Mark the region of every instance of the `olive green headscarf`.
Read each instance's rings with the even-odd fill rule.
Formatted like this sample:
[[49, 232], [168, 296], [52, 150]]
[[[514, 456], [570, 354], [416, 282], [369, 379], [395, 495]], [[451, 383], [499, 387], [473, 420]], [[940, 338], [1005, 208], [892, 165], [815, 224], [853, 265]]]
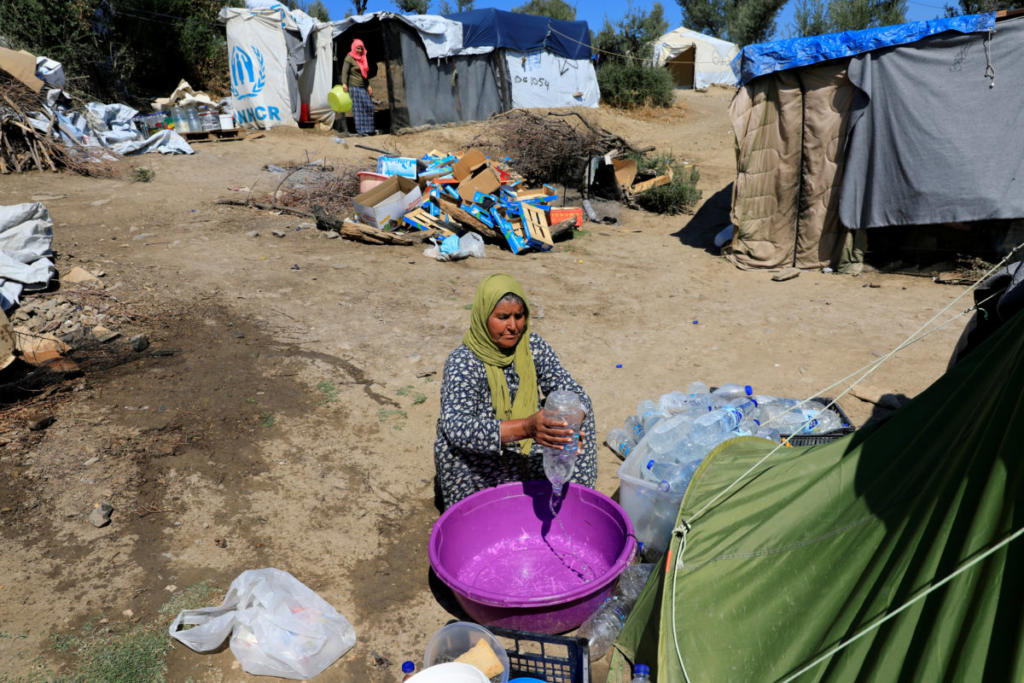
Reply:
[[[504, 274], [493, 274], [484, 279], [477, 288], [471, 313], [470, 326], [462, 341], [484, 364], [493, 407], [497, 418], [502, 420], [527, 418], [538, 410], [538, 389], [535, 364], [529, 345], [529, 305], [526, 303], [527, 313], [526, 324], [522, 335], [515, 348], [509, 353], [500, 349], [491, 338], [487, 326], [487, 320], [498, 302], [508, 293], [513, 293], [527, 301], [520, 283], [511, 276]], [[513, 363], [520, 379], [515, 402], [511, 400], [509, 388], [502, 369]], [[519, 442], [524, 454], [529, 454], [533, 439], [525, 439]]]

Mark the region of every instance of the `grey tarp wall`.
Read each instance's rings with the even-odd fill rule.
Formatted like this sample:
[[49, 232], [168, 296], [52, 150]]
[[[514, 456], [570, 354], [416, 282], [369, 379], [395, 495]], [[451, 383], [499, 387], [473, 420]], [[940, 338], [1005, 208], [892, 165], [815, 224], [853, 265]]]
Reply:
[[[460, 56], [433, 60], [428, 58], [417, 33], [403, 24], [391, 22], [390, 30], [396, 31], [401, 55], [401, 88], [394, 87], [392, 114], [394, 128], [449, 122], [481, 120], [504, 109], [492, 58], [493, 53]], [[399, 99], [399, 89], [403, 94]]]
[[851, 229], [1015, 218], [1024, 216], [1024, 17], [997, 22], [993, 36], [944, 34], [914, 44], [878, 50], [851, 58], [848, 69], [850, 81], [859, 89], [851, 112], [851, 126], [839, 211], [842, 222]]
[[[731, 218], [737, 230], [724, 252], [740, 269], [839, 266], [846, 258], [844, 247], [863, 243], [866, 233], [849, 233], [848, 228], [930, 224], [1024, 217], [1024, 154], [1024, 68], [1024, 17], [997, 21], [990, 45], [986, 33], [960, 34], [944, 33], [899, 47], [880, 48], [857, 58], [837, 59], [756, 77], [739, 90], [729, 110], [737, 142], [737, 176], [734, 184]], [[988, 47], [996, 76], [994, 89], [985, 75]]]

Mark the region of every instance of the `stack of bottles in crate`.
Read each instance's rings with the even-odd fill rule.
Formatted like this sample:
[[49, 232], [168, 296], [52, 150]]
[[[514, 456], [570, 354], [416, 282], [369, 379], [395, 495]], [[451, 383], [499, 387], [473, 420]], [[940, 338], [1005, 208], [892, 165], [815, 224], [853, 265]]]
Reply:
[[643, 479], [654, 483], [664, 491], [682, 492], [705, 455], [722, 441], [738, 436], [757, 436], [779, 442], [785, 435], [826, 433], [843, 427], [840, 417], [817, 402], [807, 402], [765, 395], [754, 395], [750, 385], [725, 384], [712, 390], [700, 382], [694, 382], [684, 391], [675, 391], [662, 395], [657, 403], [647, 399], [638, 405], [636, 414], [629, 417], [623, 427], [610, 430], [605, 442], [622, 457], [641, 458]]

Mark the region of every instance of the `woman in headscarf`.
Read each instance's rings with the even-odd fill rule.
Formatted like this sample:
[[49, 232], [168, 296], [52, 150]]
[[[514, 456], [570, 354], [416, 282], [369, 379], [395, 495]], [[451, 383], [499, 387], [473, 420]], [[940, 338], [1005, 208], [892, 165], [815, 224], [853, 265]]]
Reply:
[[[562, 366], [555, 352], [540, 336], [529, 331], [529, 306], [520, 284], [510, 275], [497, 274], [486, 277], [477, 288], [467, 331], [460, 346], [449, 355], [445, 363], [435, 449], [436, 483], [444, 508], [477, 491], [511, 481], [544, 480], [542, 446], [561, 447], [577, 437], [581, 442], [572, 481], [591, 487], [596, 483], [596, 450], [595, 425], [591, 402], [584, 390]], [[577, 436], [562, 421], [544, 418], [540, 400], [554, 390], [568, 390], [579, 395], [586, 415]]]
[[374, 135], [374, 106], [371, 98], [372, 94], [372, 88], [369, 84], [369, 75], [370, 71], [364, 43], [359, 39], [353, 39], [350, 51], [345, 57], [343, 63], [341, 77], [342, 88], [349, 94], [352, 100], [352, 109], [357, 133], [361, 135]]

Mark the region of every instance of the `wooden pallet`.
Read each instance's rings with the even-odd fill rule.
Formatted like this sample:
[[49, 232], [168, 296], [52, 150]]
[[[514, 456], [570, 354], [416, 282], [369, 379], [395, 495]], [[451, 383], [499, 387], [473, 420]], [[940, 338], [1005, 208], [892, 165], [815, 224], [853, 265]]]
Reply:
[[239, 140], [244, 139], [244, 134], [242, 130], [237, 129], [194, 132], [186, 132], [182, 134], [185, 140], [190, 143], [213, 142]]

